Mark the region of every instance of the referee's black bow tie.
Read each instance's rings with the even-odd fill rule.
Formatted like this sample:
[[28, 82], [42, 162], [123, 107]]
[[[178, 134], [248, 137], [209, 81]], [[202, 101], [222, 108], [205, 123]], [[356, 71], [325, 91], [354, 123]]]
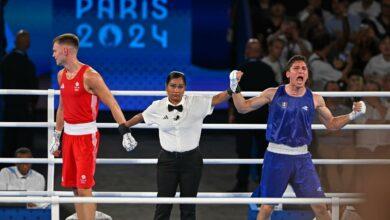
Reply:
[[170, 112], [174, 110], [175, 109], [180, 112], [184, 111], [183, 110], [183, 106], [182, 105], [174, 106], [169, 104], [168, 107], [168, 111]]

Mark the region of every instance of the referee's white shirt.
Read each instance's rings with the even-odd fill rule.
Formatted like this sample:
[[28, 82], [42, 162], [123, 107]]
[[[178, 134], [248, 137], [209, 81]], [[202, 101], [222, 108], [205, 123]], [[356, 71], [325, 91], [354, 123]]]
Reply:
[[31, 169], [30, 170], [26, 175], [22, 175], [19, 171], [16, 166], [11, 166], [13, 167], [9, 167], [3, 168], [0, 172], [0, 190], [15, 190], [38, 191], [44, 191], [45, 189], [45, 180], [43, 176], [39, 173]]
[[174, 152], [183, 152], [195, 149], [199, 144], [202, 126], [204, 118], [213, 112], [212, 100], [212, 96], [190, 96], [184, 95], [180, 103], [176, 105], [183, 105], [183, 112], [176, 111], [176, 109], [170, 112], [168, 110], [168, 105], [174, 105], [168, 101], [167, 97], [153, 102], [142, 114], [144, 120], [147, 125], [157, 125], [159, 129], [159, 137], [162, 148], [167, 151]]

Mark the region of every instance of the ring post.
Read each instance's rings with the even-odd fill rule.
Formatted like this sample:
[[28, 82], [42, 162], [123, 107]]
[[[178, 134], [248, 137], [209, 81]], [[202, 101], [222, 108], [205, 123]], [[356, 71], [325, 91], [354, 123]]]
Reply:
[[[54, 106], [55, 90], [51, 89], [48, 90], [47, 114], [48, 130], [47, 129], [48, 134], [47, 145], [48, 165], [47, 186], [47, 190], [49, 193], [53, 193], [54, 189], [54, 172], [55, 168], [54, 157], [50, 152], [49, 150], [50, 142], [52, 138], [53, 132], [54, 126], [53, 128], [54, 122], [54, 115], [55, 113]], [[51, 215], [52, 219], [59, 219], [59, 206], [58, 202], [57, 203], [53, 203], [52, 208]]]
[[332, 220], [339, 220], [339, 212], [340, 198], [338, 197], [332, 197], [332, 213], [331, 211], [332, 215]]
[[51, 199], [51, 220], [59, 220], [60, 213], [59, 212], [59, 196], [52, 196]]

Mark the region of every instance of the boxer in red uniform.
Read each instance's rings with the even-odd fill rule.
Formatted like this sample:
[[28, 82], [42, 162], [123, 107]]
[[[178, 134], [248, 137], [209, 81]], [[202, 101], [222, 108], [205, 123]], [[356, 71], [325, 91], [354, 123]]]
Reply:
[[[49, 148], [51, 153], [56, 156], [59, 156], [60, 137], [62, 129], [64, 132], [62, 142], [62, 153], [63, 161], [61, 186], [73, 188], [74, 196], [88, 197], [92, 197], [92, 188], [95, 184], [94, 177], [96, 158], [99, 142], [99, 134], [96, 123], [96, 119], [98, 114], [99, 100], [108, 106], [115, 120], [119, 125], [119, 131], [123, 137], [123, 146], [128, 152], [136, 147], [137, 143], [132, 136], [129, 129], [124, 124], [126, 120], [118, 104], [99, 73], [89, 66], [80, 62], [77, 57], [77, 53], [79, 48], [79, 41], [77, 36], [72, 34], [64, 34], [57, 37], [53, 40], [53, 56], [56, 60], [56, 64], [65, 67], [59, 71], [57, 77], [60, 88], [60, 100], [56, 117], [56, 127], [53, 136], [52, 143]], [[75, 205], [78, 218], [84, 220], [90, 220], [95, 219], [96, 204], [88, 203], [80, 203]]]

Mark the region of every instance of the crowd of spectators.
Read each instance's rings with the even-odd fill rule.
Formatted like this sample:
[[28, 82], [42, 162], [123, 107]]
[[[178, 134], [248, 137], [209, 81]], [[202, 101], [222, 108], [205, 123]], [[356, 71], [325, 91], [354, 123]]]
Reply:
[[[284, 69], [287, 61], [292, 55], [299, 54], [305, 56], [308, 61], [310, 78], [307, 86], [314, 91], [349, 91], [353, 92], [364, 91], [390, 91], [390, 0], [307, 0], [306, 5], [302, 7], [295, 1], [271, 0], [249, 0], [252, 33], [251, 37], [260, 40], [263, 49], [259, 59], [271, 67], [275, 75], [275, 79], [279, 84], [286, 83]], [[314, 131], [314, 142], [312, 148], [314, 158], [337, 159], [390, 159], [390, 136], [388, 130], [376, 130], [360, 129], [335, 131], [319, 130]], [[389, 195], [382, 185], [388, 181], [381, 172], [389, 168], [385, 166], [345, 165], [326, 165], [320, 167], [320, 177], [326, 192], [362, 192], [367, 193], [372, 201], [381, 201], [382, 195]], [[334, 115], [341, 115], [350, 112], [353, 101], [362, 100], [367, 104], [367, 113], [354, 123], [361, 124], [390, 124], [390, 99], [385, 97], [360, 97], [346, 98], [326, 97], [327, 105]], [[373, 217], [372, 212], [363, 213], [360, 209], [359, 213], [364, 217]], [[385, 210], [378, 206], [371, 209], [383, 214]]]
[[[275, 74], [276, 81], [281, 83], [284, 77], [283, 72], [286, 62], [292, 55], [299, 54], [307, 57], [311, 75], [308, 87], [315, 91], [389, 91], [390, 67], [390, 0], [375, 1], [369, 0], [350, 1], [346, 0], [308, 0], [307, 5], [293, 16], [287, 16], [292, 3], [284, 1], [258, 0], [250, 1], [253, 37], [259, 39], [264, 46], [262, 60], [271, 67]], [[366, 97], [362, 99], [367, 103], [368, 112], [358, 123], [376, 124], [388, 123], [390, 119], [389, 102], [388, 98], [372, 97]], [[386, 138], [390, 135], [385, 135], [386, 130], [378, 131], [357, 130], [352, 137], [354, 147], [365, 148], [372, 152], [379, 146], [387, 145], [390, 141]], [[328, 99], [332, 108], [335, 107], [336, 114], [351, 105], [352, 100], [339, 98], [336, 103], [332, 99]]]
[[[307, 86], [314, 91], [390, 91], [390, 0], [375, 1], [371, 0], [308, 0], [306, 5], [298, 11], [294, 1], [251, 0], [249, 5], [253, 38], [257, 38], [263, 47], [262, 54], [258, 58], [271, 67], [275, 75], [275, 80], [280, 84], [285, 83], [286, 79], [283, 72], [288, 59], [295, 54], [300, 54], [307, 58], [310, 71], [310, 78]], [[390, 136], [388, 130], [345, 130], [337, 131], [315, 130], [315, 139], [312, 150], [315, 158], [338, 159], [357, 159], [390, 158]], [[326, 192], [364, 192], [369, 185], [372, 166], [332, 165], [320, 166], [320, 175]], [[367, 113], [354, 123], [361, 124], [388, 124], [390, 120], [390, 99], [385, 97], [365, 97], [343, 98], [328, 97], [325, 102], [334, 115], [346, 114], [351, 111], [350, 107], [353, 101], [362, 100], [367, 104]]]

